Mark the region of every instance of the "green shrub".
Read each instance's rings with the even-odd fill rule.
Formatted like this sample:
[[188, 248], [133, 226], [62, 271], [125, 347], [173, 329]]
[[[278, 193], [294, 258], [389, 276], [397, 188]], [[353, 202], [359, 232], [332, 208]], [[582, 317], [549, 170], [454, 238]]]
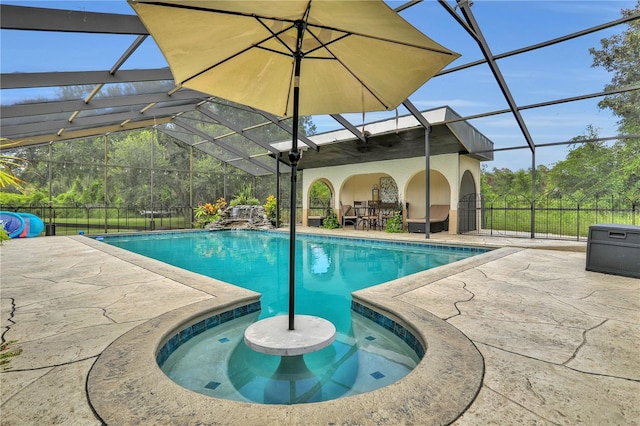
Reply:
[[276, 218], [277, 201], [274, 195], [269, 195], [266, 200], [265, 204], [264, 205], [265, 213], [270, 221], [274, 222]]
[[48, 203], [48, 193], [43, 190], [35, 190], [28, 188], [22, 193], [5, 192], [5, 191], [0, 192], [0, 204], [4, 207], [13, 207], [25, 206]]
[[403, 227], [403, 224], [401, 212], [396, 211], [393, 217], [388, 219], [386, 225], [385, 231], [388, 233], [402, 233], [406, 232]]
[[244, 205], [261, 205], [258, 199], [254, 197], [253, 193], [253, 189], [251, 184], [246, 184], [242, 186], [239, 194], [232, 200], [230, 201], [229, 205], [233, 207], [233, 206]]
[[0, 225], [0, 245], [2, 245], [2, 242], [11, 239], [8, 234], [6, 230], [2, 227]]
[[320, 227], [326, 229], [334, 229], [342, 227], [338, 220], [336, 213], [332, 211], [323, 221]]

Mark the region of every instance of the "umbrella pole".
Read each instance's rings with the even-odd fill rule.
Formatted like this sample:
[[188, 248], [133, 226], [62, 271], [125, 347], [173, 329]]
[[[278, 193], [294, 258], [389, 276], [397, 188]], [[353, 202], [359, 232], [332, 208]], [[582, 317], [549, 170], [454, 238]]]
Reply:
[[299, 104], [299, 86], [300, 72], [302, 56], [301, 52], [302, 46], [302, 40], [305, 26], [303, 21], [297, 21], [295, 24], [298, 29], [296, 51], [294, 57], [295, 61], [294, 68], [293, 109], [292, 143], [292, 147], [289, 153], [289, 159], [291, 168], [290, 227], [289, 292], [289, 310], [288, 314], [289, 330], [295, 330], [295, 276], [296, 254], [295, 228], [296, 226], [296, 209], [297, 165], [300, 158], [300, 154], [298, 150]]

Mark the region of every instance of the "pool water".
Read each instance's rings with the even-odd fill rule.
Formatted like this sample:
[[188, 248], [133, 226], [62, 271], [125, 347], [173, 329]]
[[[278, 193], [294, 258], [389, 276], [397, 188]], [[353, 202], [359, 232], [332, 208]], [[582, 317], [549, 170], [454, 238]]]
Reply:
[[336, 327], [337, 337], [334, 343], [321, 351], [298, 357], [277, 357], [258, 353], [248, 348], [243, 341], [244, 329], [258, 319], [287, 314], [288, 306], [289, 236], [278, 232], [238, 231], [211, 232], [104, 238], [105, 242], [167, 263], [261, 293], [261, 311], [207, 330], [178, 347], [161, 366], [162, 370], [177, 383], [194, 391], [221, 398], [264, 403], [298, 403], [320, 401], [372, 390], [393, 383], [408, 374], [419, 362], [419, 356], [398, 336], [351, 310], [351, 292], [469, 257], [487, 251], [482, 249], [431, 246], [413, 243], [399, 244], [376, 241], [297, 235], [295, 314], [315, 315], [331, 321]]

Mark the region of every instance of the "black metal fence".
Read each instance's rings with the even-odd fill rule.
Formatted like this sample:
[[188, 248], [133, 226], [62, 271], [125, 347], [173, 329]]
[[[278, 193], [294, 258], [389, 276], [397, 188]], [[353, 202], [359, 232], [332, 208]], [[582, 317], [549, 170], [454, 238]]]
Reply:
[[309, 216], [316, 216], [325, 217], [329, 215], [333, 211], [332, 198], [331, 194], [327, 194], [329, 195], [315, 196], [310, 197], [309, 202]]
[[42, 219], [45, 225], [45, 235], [55, 235], [86, 234], [127, 232], [180, 229], [188, 229], [193, 227], [193, 209], [187, 206], [155, 206], [151, 209], [144, 206], [122, 205], [99, 205], [95, 204], [87, 205], [53, 205], [44, 204], [40, 205], [16, 206], [3, 206], [3, 210], [8, 211], [30, 213], [35, 215]]
[[489, 200], [479, 194], [470, 194], [462, 198], [458, 205], [458, 233], [465, 234], [528, 237], [558, 239], [587, 239], [589, 226], [602, 223], [640, 225], [640, 200], [632, 200], [612, 194], [601, 194], [577, 199], [554, 193], [539, 196], [535, 203], [523, 196], [509, 194]]
[[[537, 198], [534, 209], [530, 200], [522, 196], [509, 194], [489, 200], [479, 194], [468, 194], [458, 204], [458, 234], [524, 237], [530, 238], [533, 231], [534, 238], [565, 239], [587, 239], [589, 226], [596, 224], [619, 224], [640, 225], [640, 200], [632, 200], [612, 194], [605, 194], [577, 199], [552, 193]], [[194, 228], [194, 209], [189, 206], [156, 206], [152, 209], [146, 206], [124, 205], [60, 205], [39, 204], [24, 206], [2, 206], [2, 210], [35, 214], [45, 222], [45, 235], [89, 234], [184, 229]], [[311, 200], [309, 208], [310, 215], [324, 216], [331, 207], [327, 200]], [[289, 224], [288, 200], [282, 200], [280, 207], [280, 219], [282, 224]], [[302, 208], [297, 206], [297, 223], [301, 222]]]
[[[2, 210], [14, 212], [30, 213], [42, 219], [45, 225], [45, 235], [99, 234], [104, 233], [137, 232], [160, 230], [174, 230], [194, 228], [194, 208], [187, 206], [156, 206], [152, 209], [146, 206], [124, 205], [103, 205], [95, 204], [85, 205], [75, 204], [71, 205], [67, 204], [63, 205], [35, 204], [36, 205], [2, 206]], [[288, 225], [290, 213], [287, 204], [283, 203], [280, 206], [280, 222]], [[297, 222], [301, 221], [302, 207], [297, 208]]]

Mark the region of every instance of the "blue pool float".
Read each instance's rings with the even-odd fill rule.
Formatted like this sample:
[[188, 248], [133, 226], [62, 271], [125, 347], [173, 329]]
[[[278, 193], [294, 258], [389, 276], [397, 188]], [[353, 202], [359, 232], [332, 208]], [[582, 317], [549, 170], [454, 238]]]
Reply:
[[25, 223], [26, 237], [35, 237], [39, 235], [43, 232], [45, 227], [43, 222], [38, 216], [28, 213], [17, 213], [24, 219]]
[[2, 221], [2, 225], [7, 232], [10, 238], [15, 238], [19, 236], [23, 231], [25, 227], [25, 221], [19, 214], [11, 212], [0, 211], [0, 220]]

